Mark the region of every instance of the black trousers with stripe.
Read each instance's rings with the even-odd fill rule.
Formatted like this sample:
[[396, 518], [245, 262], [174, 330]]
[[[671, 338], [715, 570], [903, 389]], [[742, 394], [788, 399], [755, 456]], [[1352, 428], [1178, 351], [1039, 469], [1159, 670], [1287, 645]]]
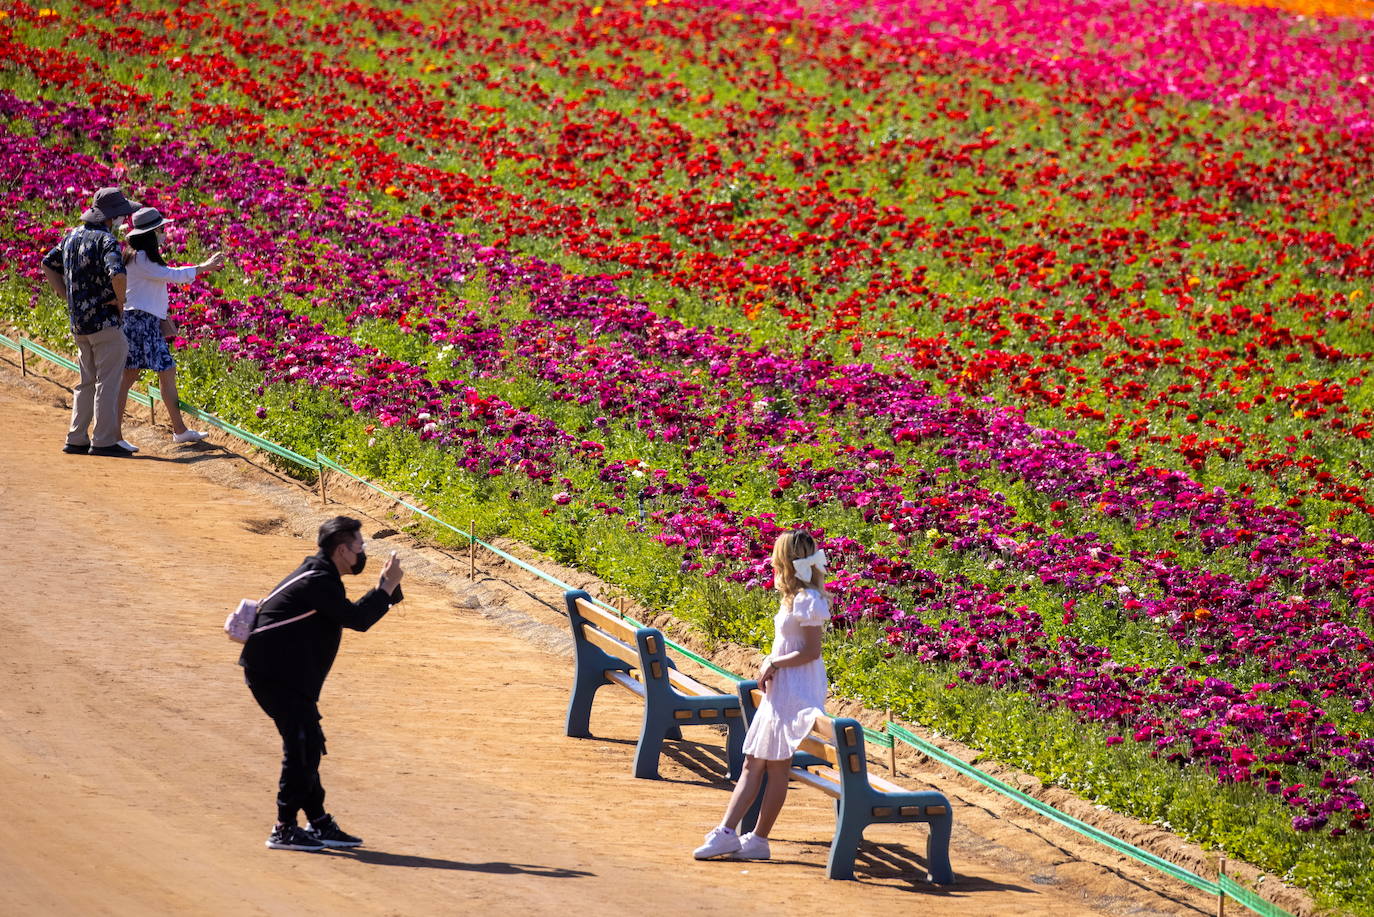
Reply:
[[277, 802], [277, 821], [286, 824], [296, 824], [298, 812], [304, 812], [308, 819], [314, 820], [323, 818], [325, 793], [319, 774], [321, 758], [325, 753], [325, 738], [320, 725], [321, 716], [314, 698], [303, 694], [297, 689], [246, 673], [247, 684], [258, 704], [274, 723], [282, 739], [283, 755]]

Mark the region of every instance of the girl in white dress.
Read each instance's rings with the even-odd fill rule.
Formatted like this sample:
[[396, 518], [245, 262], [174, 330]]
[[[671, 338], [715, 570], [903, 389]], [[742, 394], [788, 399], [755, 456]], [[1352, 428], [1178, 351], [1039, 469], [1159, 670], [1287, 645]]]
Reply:
[[[824, 586], [826, 558], [809, 533], [794, 530], [777, 537], [771, 557], [776, 587], [781, 594], [780, 609], [774, 620], [775, 636], [771, 652], [760, 669], [758, 681], [764, 697], [744, 739], [745, 764], [720, 824], [706, 835], [704, 844], [693, 852], [698, 860], [728, 855], [743, 859], [769, 859], [768, 836], [787, 796], [791, 758], [819, 715], [823, 717], [828, 685], [821, 654], [822, 636], [830, 616], [829, 595]], [[758, 796], [766, 774], [767, 778], [755, 831], [739, 836], [735, 828]]]
[[124, 329], [129, 349], [118, 402], [120, 417], [124, 415], [129, 391], [146, 369], [157, 372], [159, 386], [173, 432], [173, 444], [195, 443], [206, 438], [206, 433], [188, 429], [180, 412], [174, 361], [161, 324], [168, 319], [169, 305], [168, 284], [190, 283], [199, 275], [217, 271], [223, 264], [223, 254], [216, 252], [202, 264], [173, 267], [166, 264], [161, 253], [165, 224], [172, 222], [154, 208], [145, 207], [132, 214], [125, 238], [130, 252], [126, 257], [127, 289], [124, 318]]

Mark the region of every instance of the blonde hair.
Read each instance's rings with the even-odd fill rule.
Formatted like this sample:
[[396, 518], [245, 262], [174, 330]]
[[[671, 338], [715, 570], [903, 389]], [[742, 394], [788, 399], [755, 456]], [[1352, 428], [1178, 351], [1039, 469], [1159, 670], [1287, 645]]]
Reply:
[[789, 607], [796, 595], [808, 588], [816, 589], [829, 599], [821, 571], [813, 568], [810, 572], [810, 581], [804, 581], [797, 574], [792, 562], [812, 555], [817, 549], [816, 542], [807, 531], [795, 530], [779, 535], [775, 541], [771, 561], [775, 576], [775, 586]]

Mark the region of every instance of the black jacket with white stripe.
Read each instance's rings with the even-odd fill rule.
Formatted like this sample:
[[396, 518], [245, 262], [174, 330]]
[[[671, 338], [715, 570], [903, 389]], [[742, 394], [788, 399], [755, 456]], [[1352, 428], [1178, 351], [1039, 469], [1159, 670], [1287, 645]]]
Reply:
[[[302, 577], [268, 598], [259, 609], [256, 628], [271, 628], [249, 635], [239, 659], [251, 683], [271, 683], [276, 689], [305, 694], [316, 702], [340, 647], [343, 627], [365, 632], [403, 598], [399, 583], [392, 594], [374, 587], [355, 602], [349, 600], [336, 565], [322, 551], [308, 558], [281, 583]], [[282, 623], [311, 611], [315, 614], [289, 623]]]

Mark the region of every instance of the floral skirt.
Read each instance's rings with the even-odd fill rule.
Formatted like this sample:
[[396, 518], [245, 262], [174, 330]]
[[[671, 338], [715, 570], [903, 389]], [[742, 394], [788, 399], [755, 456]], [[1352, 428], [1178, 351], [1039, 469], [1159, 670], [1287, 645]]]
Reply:
[[169, 348], [160, 331], [160, 319], [150, 313], [135, 309], [124, 312], [123, 329], [129, 345], [126, 369], [135, 369], [161, 371], [173, 368], [175, 364]]

